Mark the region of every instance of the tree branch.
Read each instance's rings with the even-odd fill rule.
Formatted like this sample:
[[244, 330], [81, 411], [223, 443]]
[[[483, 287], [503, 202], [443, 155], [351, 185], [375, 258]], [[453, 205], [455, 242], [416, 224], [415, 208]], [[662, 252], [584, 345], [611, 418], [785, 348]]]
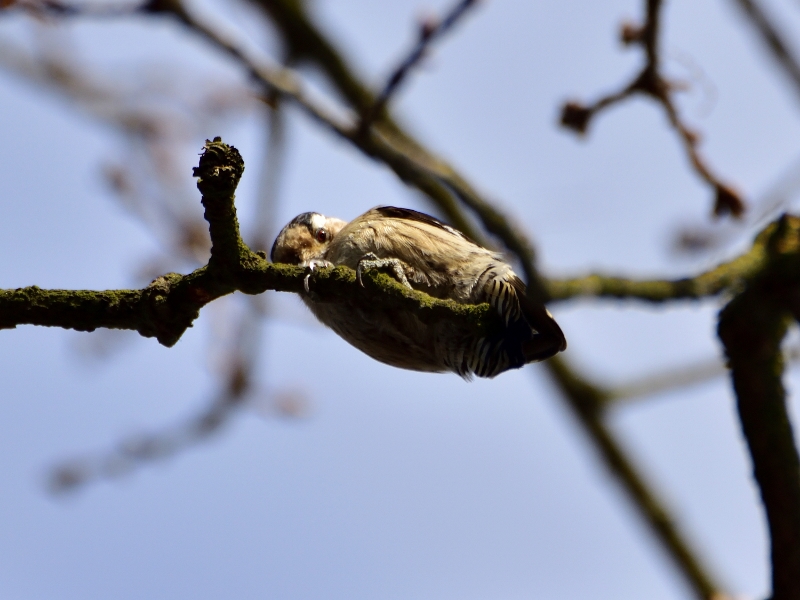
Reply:
[[[245, 166], [238, 151], [217, 138], [207, 144], [195, 171], [213, 244], [209, 264], [187, 275], [172, 273], [160, 277], [142, 290], [91, 291], [87, 290], [44, 290], [35, 286], [13, 290], [0, 290], [0, 328], [12, 328], [22, 324], [53, 326], [84, 331], [106, 328], [135, 330], [145, 337], [156, 337], [165, 347], [174, 345], [196, 318], [204, 305], [222, 296], [238, 291], [248, 294], [259, 294], [269, 290], [303, 293], [307, 270], [297, 266], [268, 263], [265, 254], [253, 253], [241, 238], [234, 204], [234, 192]], [[379, 305], [413, 312], [425, 323], [449, 320], [478, 336], [500, 325], [500, 318], [487, 304], [469, 305], [433, 298], [421, 292], [407, 289], [386, 274], [371, 272], [365, 275], [363, 288], [357, 284], [354, 270], [341, 266], [334, 269], [319, 269], [309, 277], [314, 296], [321, 301], [344, 301], [366, 309]]]
[[[358, 128], [325, 119], [322, 110], [301, 93], [296, 83], [276, 92], [299, 105], [313, 118], [359, 148], [368, 155], [378, 158], [394, 170], [400, 179], [416, 187], [430, 198], [447, 216], [452, 224], [483, 244], [482, 237], [463, 216], [461, 209], [454, 201], [454, 196], [475, 212], [487, 231], [494, 233], [521, 260], [531, 294], [544, 302], [548, 299], [548, 291], [536, 267], [534, 247], [518, 228], [490, 202], [477, 193], [453, 167], [424, 147], [396, 125], [389, 115], [370, 129], [371, 136], [352, 135]], [[302, 44], [305, 59], [313, 60], [360, 115], [374, 101], [367, 87], [360, 83], [336, 49], [317, 29], [305, 11], [303, 2], [296, 0], [252, 0], [270, 13], [288, 45]], [[718, 586], [696, 552], [675, 527], [670, 534], [680, 542], [674, 546], [663, 537], [655, 520], [645, 519], [700, 598], [720, 597]], [[599, 412], [592, 411], [579, 421], [603, 457], [609, 461], [610, 471], [626, 489], [643, 489], [651, 499], [656, 497], [633, 468], [625, 469], [614, 468], [615, 456], [627, 457], [609, 430], [603, 426]], [[553, 377], [565, 401], [571, 405], [583, 402], [582, 390], [602, 396], [603, 390], [577, 374], [563, 358], [555, 357], [544, 364]], [[632, 492], [631, 497], [644, 515], [650, 510], [641, 504], [646, 496]], [[613, 456], [604, 450], [610, 442], [615, 445]], [[215, 36], [209, 29], [204, 33], [213, 44]], [[666, 519], [667, 512], [659, 504], [662, 513]]]
[[397, 91], [410, 72], [424, 57], [431, 44], [452, 28], [469, 10], [477, 4], [479, 0], [461, 0], [454, 5], [444, 18], [440, 20], [432, 19], [425, 20], [420, 24], [418, 40], [413, 48], [394, 70], [373, 104], [363, 115], [359, 127], [359, 132], [363, 134], [379, 116], [383, 114], [390, 99]]
[[645, 65], [635, 77], [618, 91], [608, 94], [588, 106], [574, 100], [563, 104], [560, 121], [562, 125], [584, 135], [593, 117], [603, 110], [636, 94], [642, 94], [651, 98], [662, 106], [672, 127], [678, 135], [694, 171], [714, 190], [715, 198], [713, 212], [717, 217], [728, 213], [738, 218], [745, 212], [745, 203], [739, 194], [713, 172], [698, 149], [699, 137], [681, 118], [671, 95], [673, 86], [661, 73], [659, 43], [661, 12], [663, 5], [662, 0], [646, 0], [646, 22], [640, 27], [628, 23], [623, 26], [621, 38], [625, 45], [639, 44], [645, 52]]
[[782, 383], [783, 361], [780, 345], [792, 318], [800, 318], [800, 218], [784, 216], [779, 220], [768, 241], [769, 262], [765, 269], [721, 311], [718, 332], [728, 357], [741, 425], [753, 463], [753, 472], [761, 493], [768, 523], [771, 543], [773, 600], [800, 600], [800, 462], [786, 405], [785, 390]]
[[590, 435], [605, 465], [621, 484], [635, 507], [674, 561], [699, 598], [707, 600], [722, 600], [724, 596], [716, 582], [691, 546], [685, 533], [681, 531], [675, 520], [636, 466], [603, 418], [605, 408], [611, 398], [610, 392], [587, 384], [574, 375], [559, 356], [547, 362], [551, 374], [565, 391], [564, 397], [579, 421]]
[[[355, 109], [351, 118], [343, 118], [306, 94], [297, 78], [290, 70], [261, 64], [251, 59], [238, 47], [189, 15], [178, 0], [151, 0], [144, 10], [153, 13], [172, 13], [191, 29], [243, 65], [255, 81], [265, 86], [268, 93], [278, 95], [300, 107], [307, 115], [338, 136], [352, 143], [367, 155], [377, 158], [393, 169], [400, 179], [419, 189], [445, 214], [450, 223], [483, 245], [488, 245], [483, 236], [463, 214], [458, 199], [476, 214], [487, 230], [495, 234], [521, 260], [531, 295], [543, 301], [547, 300], [547, 290], [536, 268], [533, 246], [511, 220], [473, 189], [453, 167], [424, 147], [396, 125], [389, 115], [372, 125], [368, 136], [359, 135], [355, 116], [372, 106], [374, 98], [366, 86], [360, 83], [336, 49], [318, 30], [306, 14], [303, 1], [297, 0], [255, 0], [270, 14], [295, 58], [311, 60], [327, 74], [331, 82]], [[601, 394], [601, 389], [582, 378], [564, 360], [556, 358], [545, 362], [567, 402], [580, 402], [580, 397], [574, 382]], [[707, 597], [708, 582], [712, 580], [701, 567], [697, 552], [689, 552], [690, 545], [684, 540], [680, 545], [690, 556], [693, 567], [687, 570], [682, 559], [677, 556], [676, 561], [700, 597]], [[603, 454], [607, 439], [615, 441], [610, 431], [604, 428], [605, 436], [600, 435], [603, 424], [594, 413], [589, 421], [581, 420], [586, 432]], [[619, 478], [624, 487], [637, 486], [647, 490], [646, 486], [633, 470], [612, 468], [611, 472]], [[385, 277], [388, 292], [395, 284], [388, 276], [377, 274], [376, 278]], [[640, 494], [631, 494], [637, 504], [645, 497]], [[286, 291], [298, 291], [300, 278], [293, 281], [296, 288]], [[675, 549], [667, 543], [665, 549], [673, 555]], [[404, 289], [395, 288], [394, 293], [404, 294]], [[635, 478], [625, 482], [626, 473]], [[617, 444], [617, 454], [625, 456]], [[477, 308], [458, 305], [463, 309]], [[663, 539], [655, 528], [656, 537]]]
[[698, 299], [717, 295], [726, 290], [735, 287], [760, 274], [769, 261], [767, 245], [779, 224], [771, 223], [757, 235], [750, 250], [740, 256], [713, 269], [690, 278], [683, 278], [672, 280], [639, 280], [599, 274], [593, 274], [578, 278], [568, 279], [549, 279], [545, 281], [549, 296], [554, 300], [565, 300], [582, 297], [606, 297], [624, 299], [636, 299], [656, 303], [685, 299]]

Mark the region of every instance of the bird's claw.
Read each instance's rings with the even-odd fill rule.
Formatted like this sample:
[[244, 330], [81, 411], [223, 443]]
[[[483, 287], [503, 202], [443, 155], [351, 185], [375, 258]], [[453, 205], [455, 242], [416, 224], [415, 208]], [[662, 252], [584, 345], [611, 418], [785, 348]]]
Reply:
[[407, 288], [413, 289], [406, 276], [403, 262], [396, 258], [387, 258], [379, 259], [373, 252], [365, 254], [359, 261], [356, 270], [358, 283], [363, 287], [362, 274], [365, 269], [373, 269], [390, 267], [392, 271], [398, 281]]
[[326, 260], [320, 259], [313, 259], [306, 265], [309, 271], [306, 275], [304, 279], [304, 287], [306, 294], [311, 294], [310, 289], [309, 282], [311, 274], [318, 268], [331, 268], [335, 266], [332, 263]]

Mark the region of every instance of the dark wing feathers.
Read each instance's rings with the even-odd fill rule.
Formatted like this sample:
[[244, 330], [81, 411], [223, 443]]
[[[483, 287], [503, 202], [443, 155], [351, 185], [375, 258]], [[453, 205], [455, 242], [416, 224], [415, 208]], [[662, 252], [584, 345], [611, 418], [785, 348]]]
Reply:
[[527, 295], [526, 285], [517, 277], [513, 277], [510, 282], [514, 288], [524, 317], [528, 323], [537, 333], [531, 340], [523, 344], [523, 351], [527, 362], [544, 360], [567, 348], [566, 339], [560, 327], [543, 304], [531, 300]]

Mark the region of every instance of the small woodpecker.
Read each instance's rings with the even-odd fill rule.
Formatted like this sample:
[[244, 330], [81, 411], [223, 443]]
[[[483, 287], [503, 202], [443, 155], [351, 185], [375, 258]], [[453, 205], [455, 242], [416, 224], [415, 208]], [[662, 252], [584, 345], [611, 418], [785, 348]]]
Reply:
[[526, 286], [499, 254], [475, 244], [462, 233], [430, 216], [410, 209], [384, 206], [372, 209], [350, 222], [311, 212], [300, 214], [281, 230], [271, 250], [271, 261], [315, 268], [345, 265], [357, 271], [359, 282], [363, 271], [376, 268], [387, 269], [404, 285], [435, 297], [467, 304], [489, 303], [500, 314], [496, 331], [479, 338], [450, 323], [425, 324], [409, 311], [357, 307], [346, 302], [317, 302], [309, 292], [301, 297], [318, 319], [355, 347], [377, 360], [396, 367], [427, 372], [452, 371], [468, 380], [472, 376], [493, 377], [505, 371], [549, 358], [566, 348], [566, 338], [546, 307], [526, 296]]

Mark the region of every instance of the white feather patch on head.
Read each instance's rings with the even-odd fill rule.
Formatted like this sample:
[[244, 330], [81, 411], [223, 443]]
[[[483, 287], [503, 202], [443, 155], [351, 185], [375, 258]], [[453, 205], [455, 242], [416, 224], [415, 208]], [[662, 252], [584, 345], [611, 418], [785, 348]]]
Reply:
[[326, 216], [316, 213], [311, 216], [310, 221], [311, 226], [313, 231], [317, 231], [319, 229], [324, 227], [327, 220]]

